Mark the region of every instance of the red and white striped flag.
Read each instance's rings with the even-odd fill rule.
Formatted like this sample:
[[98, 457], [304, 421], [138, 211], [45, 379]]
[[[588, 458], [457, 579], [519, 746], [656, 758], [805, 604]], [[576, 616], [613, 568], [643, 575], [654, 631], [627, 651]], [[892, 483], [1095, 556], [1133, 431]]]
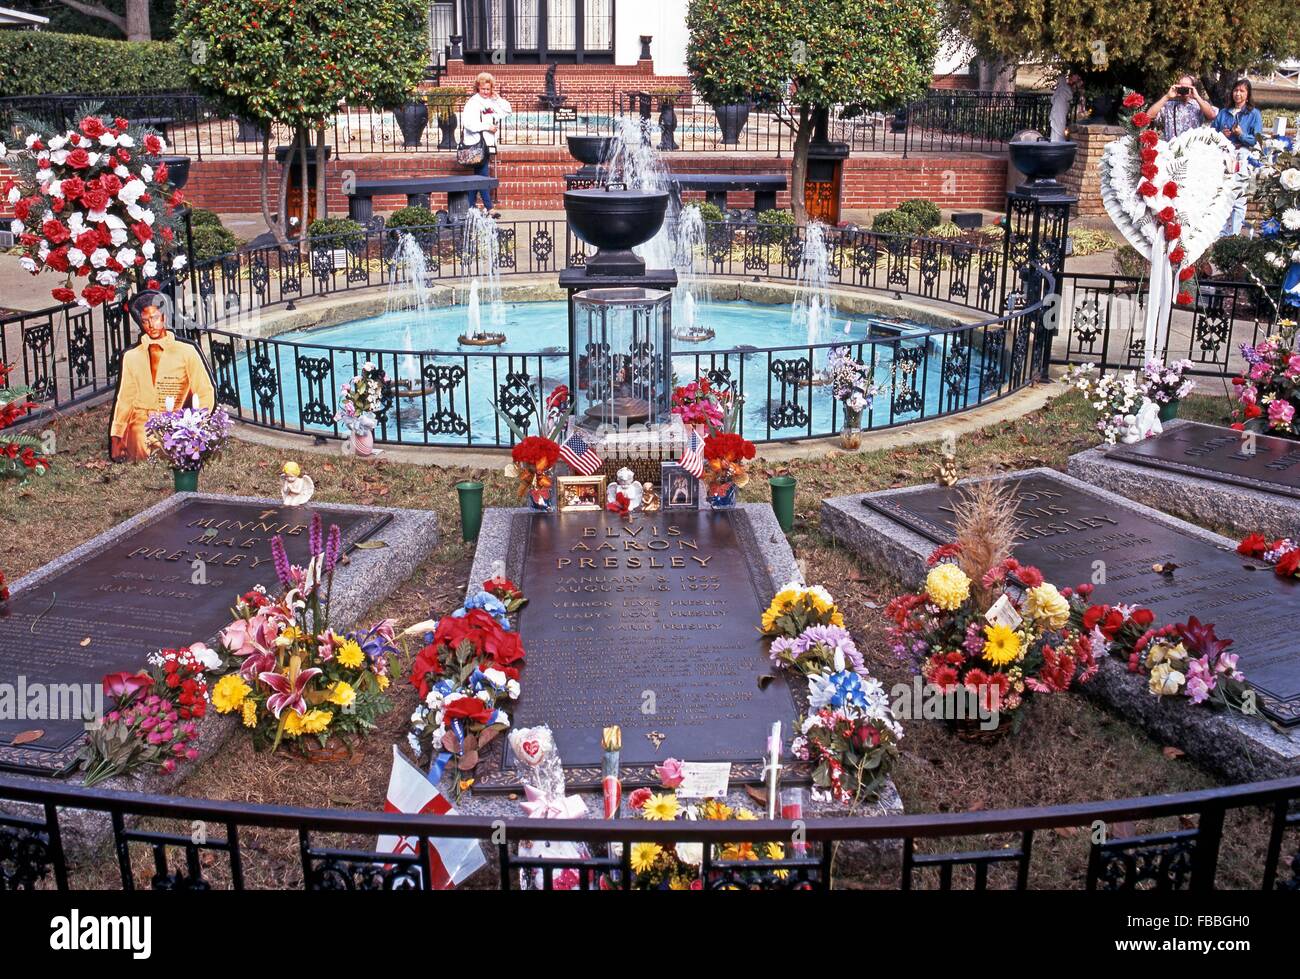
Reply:
[[[384, 807], [384, 812], [457, 815], [451, 803], [425, 775], [405, 758], [393, 745], [393, 764]], [[431, 888], [440, 890], [453, 888], [487, 864], [479, 842], [471, 838], [427, 838], [432, 875]], [[382, 836], [377, 841], [377, 852], [401, 854], [417, 854], [420, 837]]]
[[603, 460], [584, 436], [580, 432], [576, 432], [560, 446], [559, 457], [575, 471], [585, 476], [591, 475], [601, 468]]
[[697, 479], [701, 477], [704, 469], [704, 441], [694, 429], [687, 432], [687, 442], [686, 449], [679, 463], [681, 467]]

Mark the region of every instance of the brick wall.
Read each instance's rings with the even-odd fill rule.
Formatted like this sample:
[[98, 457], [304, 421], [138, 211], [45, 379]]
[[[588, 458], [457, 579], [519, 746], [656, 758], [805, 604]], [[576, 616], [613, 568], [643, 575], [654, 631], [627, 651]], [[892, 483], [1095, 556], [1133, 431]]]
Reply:
[[[641, 61], [634, 65], [617, 65], [562, 64], [557, 67], [556, 81], [560, 92], [574, 102], [590, 99], [608, 101], [612, 93], [622, 93], [657, 88], [676, 87], [689, 92], [691, 79], [684, 75], [655, 75], [652, 61]], [[441, 81], [441, 87], [473, 92], [476, 75], [483, 70], [491, 72], [496, 80], [499, 92], [519, 108], [531, 108], [537, 96], [545, 92], [546, 65], [511, 64], [507, 65], [468, 65], [460, 61], [450, 61], [447, 74]]]
[[1077, 215], [1083, 217], [1094, 217], [1106, 214], [1100, 195], [1099, 176], [1101, 156], [1106, 146], [1124, 134], [1124, 130], [1117, 126], [1083, 125], [1072, 128], [1069, 135], [1079, 146], [1071, 169], [1060, 180], [1079, 201], [1074, 210]]

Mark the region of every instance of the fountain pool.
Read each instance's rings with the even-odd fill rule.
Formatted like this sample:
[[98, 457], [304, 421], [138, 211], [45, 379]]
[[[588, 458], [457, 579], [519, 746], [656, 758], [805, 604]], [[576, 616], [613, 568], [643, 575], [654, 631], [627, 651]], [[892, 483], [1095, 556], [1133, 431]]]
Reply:
[[[332, 413], [337, 390], [369, 359], [399, 383], [395, 406], [377, 433], [384, 441], [414, 444], [483, 445], [509, 443], [509, 432], [496, 416], [492, 403], [510, 404], [530, 381], [546, 392], [569, 381], [566, 302], [502, 302], [504, 344], [488, 349], [456, 345], [467, 319], [464, 305], [396, 312], [330, 326], [298, 329], [255, 344], [235, 360], [233, 381], [245, 412], [265, 424], [310, 432], [333, 433]], [[673, 344], [674, 384], [684, 384], [711, 370], [745, 395], [741, 432], [758, 441], [834, 432], [843, 413], [826, 386], [794, 380], [796, 373], [782, 367], [810, 361], [814, 373], [824, 367], [831, 344], [848, 344], [854, 356], [873, 366], [874, 381], [884, 389], [862, 421], [865, 427], [881, 427], [972, 406], [988, 395], [988, 377], [979, 354], [982, 333], [943, 333], [920, 322], [871, 314], [837, 314], [823, 326], [818, 348], [809, 348], [791, 329], [789, 306], [727, 301], [699, 303], [698, 322], [717, 331], [713, 340]], [[280, 379], [273, 405], [257, 396], [268, 376]], [[958, 337], [977, 348], [964, 353]]]

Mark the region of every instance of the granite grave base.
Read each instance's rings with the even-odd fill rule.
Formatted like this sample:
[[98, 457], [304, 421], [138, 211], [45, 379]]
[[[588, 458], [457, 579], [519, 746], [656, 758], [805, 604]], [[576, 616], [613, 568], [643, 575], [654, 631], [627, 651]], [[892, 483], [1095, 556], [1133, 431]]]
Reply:
[[[736, 534], [764, 606], [782, 585], [803, 579], [787, 541], [769, 504], [741, 504], [731, 512]], [[520, 531], [520, 520], [532, 519], [526, 509], [490, 509], [486, 510], [468, 583], [468, 592], [478, 592], [483, 581], [502, 571], [518, 582], [527, 541]], [[897, 867], [901, 860], [901, 847], [897, 841], [841, 842], [835, 861], [836, 874], [859, 873], [886, 866]], [[841, 805], [806, 802], [805, 817], [880, 816], [902, 814], [902, 802], [892, 779], [887, 779], [876, 798], [864, 802], [852, 813]], [[472, 791], [463, 796], [458, 809], [467, 814], [519, 819], [521, 792], [492, 792]], [[726, 804], [758, 810], [762, 808], [738, 783], [733, 765], [733, 778]], [[590, 814], [600, 814], [602, 802], [599, 790], [575, 789], [569, 793], [582, 797]], [[666, 742], [662, 755], [695, 761], [688, 744], [670, 751]], [[474, 886], [486, 886], [497, 877], [494, 864], [479, 874]], [[537, 668], [536, 660], [530, 658], [521, 676], [526, 697], [529, 683], [528, 670]], [[796, 719], [793, 709], [782, 720], [786, 737]], [[731, 568], [730, 573], [743, 574], [745, 569]], [[564, 519], [570, 515], [560, 514], [546, 519]], [[758, 623], [746, 623], [752, 630]], [[787, 752], [782, 761], [790, 762]]]
[[[1129, 672], [1117, 659], [1105, 658], [1096, 679], [1081, 689], [1108, 705], [1121, 717], [1144, 728], [1161, 744], [1178, 746], [1191, 759], [1231, 781], [1242, 782], [1293, 775], [1300, 771], [1300, 728], [1285, 729], [1260, 716], [1246, 717], [1231, 711], [1220, 712], [1192, 704], [1184, 698], [1156, 698], [1149, 693], [1144, 679]], [[936, 546], [935, 533], [925, 534], [864, 502], [886, 508], [903, 505], [909, 497], [935, 489], [929, 485], [830, 498], [821, 503], [821, 529], [868, 561], [884, 568], [911, 588], [923, 581], [927, 570], [926, 559]], [[1059, 482], [1066, 488], [1096, 495], [1112, 513], [1167, 528], [1218, 550], [1232, 550], [1234, 542], [1174, 517], [1050, 469], [1031, 469], [993, 478], [1015, 480], [1041, 476]], [[1243, 652], [1242, 668], [1250, 680], [1249, 650], [1239, 644], [1234, 650]], [[1090, 561], [1083, 561], [1078, 578], [1089, 579]], [[1022, 549], [1018, 556], [1029, 563], [1040, 563]], [[1276, 608], [1279, 616], [1289, 615], [1295, 605]], [[1047, 578], [1062, 586], [1072, 583], [1050, 574]], [[1099, 587], [1097, 600], [1106, 601], [1104, 590]], [[1272, 588], [1274, 583], [1261, 579], [1261, 584]], [[1215, 620], [1211, 612], [1201, 618]], [[1252, 574], [1271, 574], [1263, 569]]]
[[[289, 511], [309, 519], [312, 512], [319, 512], [326, 527], [334, 520], [357, 519], [365, 537], [350, 540], [345, 532], [344, 548], [348, 563], [337, 571], [331, 601], [331, 625], [342, 630], [358, 624], [366, 612], [400, 586], [438, 545], [437, 515], [431, 511], [316, 503], [300, 508], [285, 508], [279, 500], [198, 493], [179, 493], [167, 498], [79, 546], [12, 584], [11, 602], [28, 594], [38, 594], [70, 569], [93, 568], [116, 548], [130, 548], [140, 537], [187, 506], [199, 503], [221, 506], [239, 505]], [[102, 788], [152, 794], [181, 793], [180, 784], [218, 750], [236, 728], [236, 717], [209, 711], [200, 724], [199, 757], [171, 773], [150, 769], [100, 782]], [[67, 808], [60, 813], [65, 848], [72, 854], [103, 851], [110, 843], [111, 831], [107, 815]], [[114, 668], [144, 669], [146, 656], [162, 643], [156, 639], [152, 649], [142, 644], [131, 665], [113, 663]], [[272, 563], [261, 563], [263, 583], [270, 589], [277, 587]], [[47, 777], [11, 770], [6, 776], [41, 783]], [[192, 636], [187, 642], [215, 642], [217, 629], [210, 634]], [[361, 538], [383, 547], [354, 548]], [[56, 754], [75, 757], [76, 745], [71, 745]], [[12, 811], [33, 813], [35, 809], [13, 803]], [[221, 599], [229, 608], [238, 593], [233, 591]], [[290, 558], [297, 561], [297, 553], [290, 547]], [[79, 782], [79, 773], [69, 776]], [[184, 563], [186, 576], [191, 565]]]
[[[1258, 481], [1225, 482], [1209, 463], [1180, 465], [1178, 470], [1160, 467], [1158, 459], [1137, 463], [1124, 446], [1094, 448], [1071, 456], [1066, 471], [1081, 480], [1200, 524], [1232, 528], [1244, 535], [1257, 531], [1271, 538], [1300, 537], [1300, 490], [1294, 495], [1276, 490], [1285, 488]], [[1164, 442], [1193, 430], [1231, 441], [1230, 449], [1240, 444], [1241, 434], [1232, 430], [1175, 420], [1165, 425], [1165, 434], [1156, 438]], [[1290, 444], [1296, 453], [1295, 472], [1300, 475], [1300, 442]], [[1279, 444], [1284, 440], [1268, 439]]]

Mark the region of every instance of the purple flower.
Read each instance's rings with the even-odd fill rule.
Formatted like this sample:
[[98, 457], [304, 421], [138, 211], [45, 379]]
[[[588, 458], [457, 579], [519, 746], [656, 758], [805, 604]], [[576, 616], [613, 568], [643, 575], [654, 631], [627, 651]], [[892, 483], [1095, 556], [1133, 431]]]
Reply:
[[317, 512], [312, 515], [309, 528], [309, 541], [310, 553], [313, 558], [323, 553], [322, 528], [321, 515]]
[[271, 542], [271, 548], [276, 574], [282, 586], [286, 588], [292, 587], [293, 581], [290, 564], [286, 555], [283, 539], [280, 535], [276, 535]]
[[336, 565], [341, 555], [341, 530], [337, 524], [332, 524], [328, 533], [324, 555], [324, 568], [326, 572], [332, 571]]

